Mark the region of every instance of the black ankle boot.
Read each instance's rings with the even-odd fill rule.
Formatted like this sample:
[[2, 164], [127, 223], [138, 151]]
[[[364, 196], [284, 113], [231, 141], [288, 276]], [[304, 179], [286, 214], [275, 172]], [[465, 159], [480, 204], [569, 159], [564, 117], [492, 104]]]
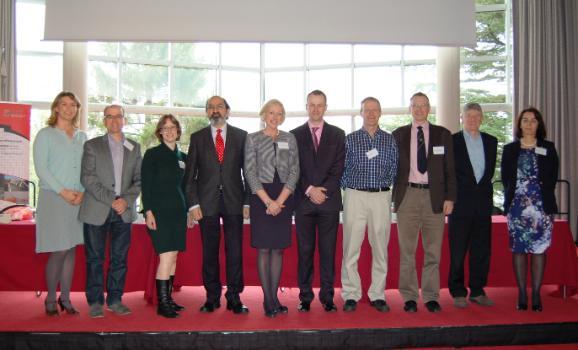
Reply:
[[172, 294], [174, 279], [174, 275], [171, 275], [169, 279], [168, 293], [169, 303], [174, 310], [177, 311], [182, 311], [186, 308], [176, 303], [172, 298]]
[[169, 302], [168, 292], [169, 288], [169, 280], [158, 280], [157, 278], [156, 282], [157, 296], [158, 300], [157, 313], [158, 314], [167, 318], [175, 318], [179, 316], [179, 315], [171, 306]]

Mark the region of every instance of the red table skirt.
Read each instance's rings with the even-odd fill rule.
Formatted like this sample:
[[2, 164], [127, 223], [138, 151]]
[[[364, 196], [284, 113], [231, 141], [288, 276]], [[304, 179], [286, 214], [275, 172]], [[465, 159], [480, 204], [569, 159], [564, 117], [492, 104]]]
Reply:
[[[33, 222], [17, 222], [7, 225], [0, 224], [0, 291], [45, 291], [44, 267], [49, 254], [35, 254], [35, 226]], [[578, 288], [578, 260], [575, 247], [568, 223], [564, 221], [556, 221], [551, 246], [547, 252], [548, 256], [544, 284], [554, 284]], [[132, 231], [132, 240], [128, 260], [128, 270], [125, 291], [145, 291], [145, 297], [151, 302], [154, 292], [154, 278], [158, 259], [155, 254], [144, 224], [134, 224]], [[492, 257], [488, 283], [489, 287], [503, 287], [516, 286], [511, 263], [511, 254], [508, 247], [508, 234], [505, 218], [501, 216], [494, 216], [492, 228]], [[175, 283], [184, 286], [202, 285], [201, 270], [202, 253], [199, 228], [196, 226], [187, 232], [187, 250], [179, 254]], [[250, 247], [250, 225], [244, 225], [244, 280], [246, 285], [260, 285], [256, 266], [257, 250]], [[388, 289], [397, 287], [399, 272], [399, 250], [396, 224], [392, 224], [389, 248], [389, 267], [386, 285]], [[281, 285], [287, 287], [297, 287], [297, 250], [294, 235], [293, 245], [285, 251]], [[84, 290], [86, 273], [84, 247], [78, 245], [77, 249], [75, 273], [72, 288], [75, 292]], [[371, 251], [366, 239], [359, 258], [359, 269], [364, 290], [369, 287], [370, 281]], [[441, 287], [447, 287], [447, 279], [449, 267], [449, 250], [446, 231], [444, 238], [442, 257], [440, 265]], [[336, 260], [336, 276], [335, 285], [340, 287], [340, 277], [342, 244], [341, 240], [342, 234], [340, 225], [338, 236]], [[416, 256], [417, 268], [421, 268], [423, 261], [423, 251], [420, 242]], [[220, 265], [223, 283], [226, 284], [224, 271], [225, 263], [222, 246]], [[318, 271], [316, 258], [314, 282], [318, 287]]]

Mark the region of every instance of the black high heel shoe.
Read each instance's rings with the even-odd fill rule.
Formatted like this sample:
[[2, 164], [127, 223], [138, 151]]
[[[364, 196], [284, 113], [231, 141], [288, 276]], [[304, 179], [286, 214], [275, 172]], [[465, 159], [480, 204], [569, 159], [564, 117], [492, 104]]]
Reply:
[[71, 301], [68, 301], [68, 305], [65, 305], [59, 297], [57, 302], [60, 307], [61, 311], [64, 312], [64, 311], [68, 314], [79, 314], [79, 312], [74, 308], [70, 302]]
[[45, 301], [45, 311], [46, 315], [51, 316], [58, 316], [59, 314], [57, 304], [57, 302], [53, 301]]

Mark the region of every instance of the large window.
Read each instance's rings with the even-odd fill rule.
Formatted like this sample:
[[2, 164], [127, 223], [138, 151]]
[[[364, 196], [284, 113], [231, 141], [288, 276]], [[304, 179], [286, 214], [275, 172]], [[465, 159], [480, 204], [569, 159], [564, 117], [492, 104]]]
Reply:
[[[426, 92], [434, 105], [437, 98], [436, 47], [385, 45], [242, 43], [118, 43], [89, 42], [87, 46], [88, 66], [89, 128], [90, 136], [102, 133], [102, 105], [117, 101], [128, 107], [130, 124], [128, 132], [146, 146], [154, 144], [151, 128], [161, 113], [174, 113], [185, 125], [185, 135], [205, 125], [204, 104], [207, 98], [215, 94], [226, 96], [232, 107], [233, 115], [230, 122], [251, 132], [260, 129], [258, 114], [261, 105], [270, 98], [279, 98], [285, 105], [289, 115], [282, 128], [288, 130], [306, 121], [305, 104], [306, 94], [313, 89], [322, 89], [328, 96], [327, 120], [348, 132], [360, 128], [359, 105], [363, 98], [371, 95], [379, 99], [385, 112], [381, 120], [382, 127], [389, 131], [410, 121], [408, 111], [409, 97], [416, 91]], [[511, 40], [508, 0], [476, 0], [477, 6], [477, 47], [461, 49], [461, 102], [476, 101], [481, 103], [487, 113], [483, 128], [498, 137], [501, 145], [510, 140], [512, 135]], [[43, 42], [44, 0], [17, 0], [18, 99], [33, 104], [33, 135], [48, 116], [48, 106], [52, 99], [62, 88], [62, 42]], [[186, 149], [187, 136], [182, 138], [182, 146]]]

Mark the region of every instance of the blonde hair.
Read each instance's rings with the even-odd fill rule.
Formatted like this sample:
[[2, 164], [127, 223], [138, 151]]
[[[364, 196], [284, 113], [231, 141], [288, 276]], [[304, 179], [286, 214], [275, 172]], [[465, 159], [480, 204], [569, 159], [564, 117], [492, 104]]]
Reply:
[[275, 99], [270, 99], [272, 100], [267, 101], [262, 107], [259, 113], [260, 117], [261, 115], [261, 120], [264, 121], [264, 119], [265, 115], [270, 108], [274, 105], [281, 107], [282, 113], [282, 119], [281, 124], [284, 122], [286, 113], [285, 109], [283, 105], [279, 100]]
[[58, 106], [62, 98], [67, 97], [74, 101], [77, 106], [77, 111], [72, 121], [72, 125], [77, 128], [79, 124], [79, 116], [81, 108], [81, 104], [77, 97], [71, 92], [66, 91], [62, 91], [56, 96], [51, 105], [51, 114], [46, 123], [49, 126], [54, 127], [58, 120], [58, 115], [55, 110]]

